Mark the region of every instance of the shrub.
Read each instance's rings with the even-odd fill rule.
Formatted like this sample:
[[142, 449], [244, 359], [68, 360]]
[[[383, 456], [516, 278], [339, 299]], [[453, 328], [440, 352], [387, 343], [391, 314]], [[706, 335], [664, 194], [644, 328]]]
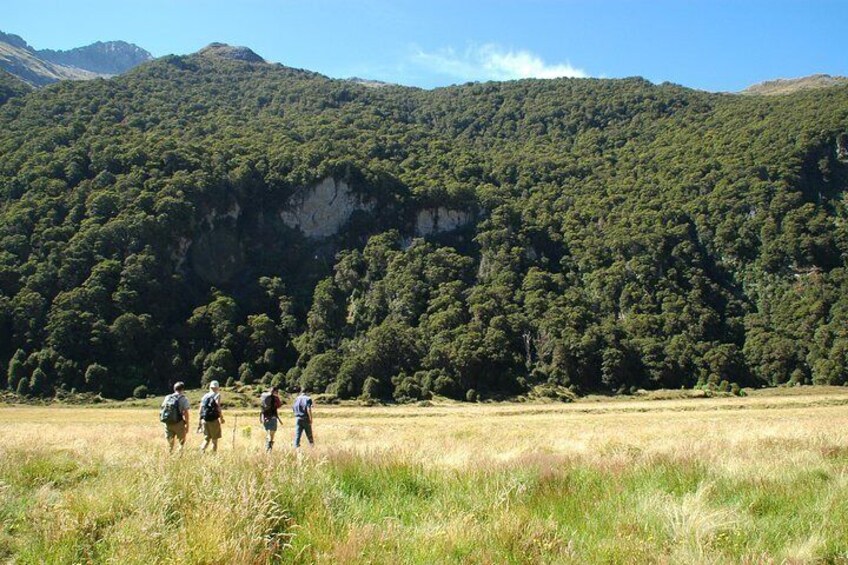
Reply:
[[361, 395], [363, 399], [368, 399], [375, 400], [381, 398], [381, 383], [375, 378], [370, 376], [365, 379], [363, 384], [362, 395]]
[[26, 369], [23, 362], [25, 359], [25, 355], [23, 351], [19, 349], [9, 363], [7, 373], [7, 385], [10, 390], [16, 390], [18, 384], [21, 380], [26, 378]]
[[239, 368], [239, 380], [244, 384], [251, 384], [255, 382], [255, 378], [254, 373], [251, 367], [248, 363], [242, 363]]
[[228, 376], [227, 372], [221, 367], [213, 365], [209, 367], [204, 371], [201, 384], [204, 388], [207, 387], [210, 382], [214, 380], [220, 381], [224, 381]]
[[85, 373], [84, 379], [89, 389], [95, 391], [100, 391], [102, 388], [104, 383], [108, 380], [109, 372], [107, 368], [101, 365], [95, 363], [88, 366]]
[[47, 376], [41, 368], [36, 368], [33, 372], [30, 381], [30, 393], [37, 395], [44, 395], [48, 392], [49, 384]]
[[393, 394], [394, 399], [400, 402], [415, 400], [420, 400], [427, 396], [417, 381], [413, 378], [401, 374], [397, 380]]
[[342, 359], [338, 352], [334, 350], [312, 357], [307, 365], [303, 370], [299, 377], [299, 384], [309, 390], [320, 391], [326, 390], [328, 385], [332, 382], [338, 373], [342, 363]]
[[22, 396], [26, 396], [30, 393], [29, 379], [20, 379], [16, 389], [17, 394]]
[[433, 383], [433, 392], [442, 396], [455, 397], [457, 386], [454, 380], [446, 375], [438, 376]]
[[147, 385], [138, 385], [133, 391], [133, 397], [139, 399], [143, 399], [147, 397], [149, 392]]

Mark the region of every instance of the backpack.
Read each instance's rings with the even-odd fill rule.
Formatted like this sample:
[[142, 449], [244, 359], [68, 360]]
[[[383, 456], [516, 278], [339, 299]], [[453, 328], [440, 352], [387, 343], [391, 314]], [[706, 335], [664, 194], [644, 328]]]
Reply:
[[209, 395], [201, 405], [200, 412], [200, 418], [205, 421], [216, 421], [220, 416], [219, 410], [214, 395]]
[[261, 410], [262, 414], [265, 419], [271, 419], [277, 417], [277, 410], [276, 399], [273, 394], [268, 394], [262, 398], [261, 406]]
[[180, 407], [180, 394], [175, 393], [166, 397], [162, 405], [160, 416], [160, 421], [164, 423], [174, 423], [182, 421], [183, 419], [182, 411]]

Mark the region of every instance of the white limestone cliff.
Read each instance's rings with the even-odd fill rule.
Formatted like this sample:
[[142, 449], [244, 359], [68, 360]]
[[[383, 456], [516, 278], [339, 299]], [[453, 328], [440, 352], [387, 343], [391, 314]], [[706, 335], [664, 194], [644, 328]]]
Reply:
[[469, 223], [471, 219], [469, 212], [459, 210], [441, 207], [424, 209], [419, 212], [416, 219], [415, 232], [416, 236], [423, 237], [435, 234], [453, 231]]
[[358, 195], [354, 194], [346, 182], [328, 177], [315, 186], [302, 189], [293, 195], [286, 209], [280, 212], [281, 219], [287, 226], [299, 230], [311, 238], [325, 238], [336, 234], [356, 210], [371, 211], [374, 206], [373, 202], [362, 200]]

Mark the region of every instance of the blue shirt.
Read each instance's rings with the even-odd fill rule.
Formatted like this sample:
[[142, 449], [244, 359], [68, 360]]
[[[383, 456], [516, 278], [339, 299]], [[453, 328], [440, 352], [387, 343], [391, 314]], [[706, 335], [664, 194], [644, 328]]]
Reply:
[[311, 409], [313, 403], [311, 398], [304, 394], [300, 394], [295, 400], [293, 406], [293, 413], [296, 418], [302, 420], [309, 420], [309, 415], [308, 410]]

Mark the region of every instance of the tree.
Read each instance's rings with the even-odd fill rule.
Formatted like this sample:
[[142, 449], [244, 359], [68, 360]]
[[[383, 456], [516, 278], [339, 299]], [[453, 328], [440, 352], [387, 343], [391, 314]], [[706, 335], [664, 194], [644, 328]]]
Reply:
[[26, 360], [26, 355], [24, 351], [20, 349], [18, 349], [10, 361], [7, 370], [7, 385], [10, 390], [17, 390], [18, 385], [21, 380], [29, 379], [24, 363]]

